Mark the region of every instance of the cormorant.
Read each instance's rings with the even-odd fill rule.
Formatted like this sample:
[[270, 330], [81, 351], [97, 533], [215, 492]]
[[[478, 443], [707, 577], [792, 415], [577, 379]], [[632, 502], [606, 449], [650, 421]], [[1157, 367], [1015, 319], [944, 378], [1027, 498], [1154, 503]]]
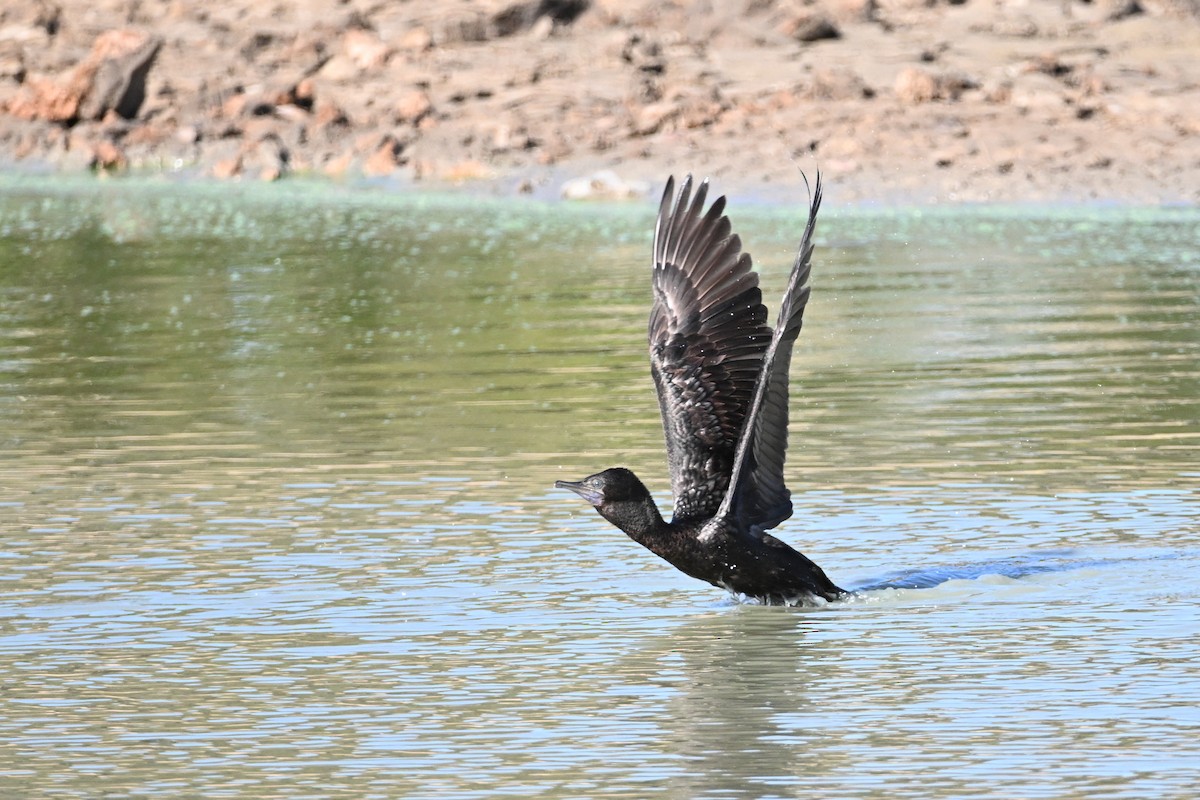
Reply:
[[644, 484], [628, 468], [610, 468], [576, 482], [556, 481], [555, 487], [570, 489], [594, 505], [603, 518], [688, 575], [768, 604], [794, 604], [847, 596], [813, 561], [766, 532], [792, 516], [793, 508], [783, 471], [787, 443], [788, 369], [810, 290], [809, 281], [813, 231], [822, 196], [820, 175], [815, 184], [806, 225], [774, 331], [768, 326], [757, 274], [724, 212], [723, 195], [704, 211], [709, 181], [702, 181], [693, 198], [690, 174], [675, 197], [673, 177], [668, 179], [656, 221], [653, 246], [653, 302], [649, 323], [649, 355], [664, 427], [674, 501], [674, 519], [665, 522]]

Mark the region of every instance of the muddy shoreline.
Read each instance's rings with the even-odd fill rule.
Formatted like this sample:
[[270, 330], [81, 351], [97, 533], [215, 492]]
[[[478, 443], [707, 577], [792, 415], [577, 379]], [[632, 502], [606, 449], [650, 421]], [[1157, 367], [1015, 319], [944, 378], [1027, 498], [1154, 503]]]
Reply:
[[1101, 0], [1061, 3], [899, 0], [826, 0], [808, 3], [759, 0], [729, 4], [564, 0], [370, 4], [286, 0], [268, 7], [240, 1], [205, 10], [180, 2], [151, 7], [127, 2], [38, 1], [0, 13], [0, 169], [184, 174], [223, 180], [285, 180], [295, 176], [544, 197], [643, 197], [671, 171], [711, 175], [724, 189], [766, 197], [796, 197], [800, 170], [821, 170], [838, 203], [1103, 202], [1188, 205], [1200, 200], [1200, 0]]

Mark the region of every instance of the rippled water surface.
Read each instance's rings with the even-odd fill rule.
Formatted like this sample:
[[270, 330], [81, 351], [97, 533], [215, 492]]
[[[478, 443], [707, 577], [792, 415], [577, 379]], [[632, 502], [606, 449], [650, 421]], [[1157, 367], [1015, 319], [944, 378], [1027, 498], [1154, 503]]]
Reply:
[[[831, 182], [818, 238], [814, 296], [795, 355], [789, 476], [797, 514], [778, 531], [848, 587], [892, 579], [899, 586], [814, 610], [743, 605], [659, 562], [552, 483], [620, 463], [640, 472], [669, 507], [661, 434], [644, 351], [651, 204], [615, 208], [266, 188], [101, 184], [36, 186], [9, 181], [0, 190], [0, 794], [13, 797], [860, 797], [1193, 797], [1200, 782], [1200, 213], [1194, 210], [842, 210]], [[733, 219], [763, 271], [768, 304], [775, 305], [804, 212], [735, 202]]]

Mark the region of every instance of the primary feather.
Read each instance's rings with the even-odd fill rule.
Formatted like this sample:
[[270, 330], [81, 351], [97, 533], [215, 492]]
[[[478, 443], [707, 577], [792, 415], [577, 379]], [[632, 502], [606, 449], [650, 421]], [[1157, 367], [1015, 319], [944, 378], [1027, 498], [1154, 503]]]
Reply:
[[708, 182], [701, 183], [693, 199], [690, 175], [674, 201], [674, 179], [668, 180], [656, 224], [653, 251], [653, 303], [649, 323], [649, 349], [652, 374], [657, 390], [666, 438], [676, 520], [711, 516], [719, 507], [733, 469], [737, 447], [771, 335], [750, 255], [741, 252], [741, 244], [724, 213], [724, 198], [720, 198], [703, 214]]
[[788, 377], [792, 346], [800, 330], [808, 296], [813, 227], [822, 196], [819, 177], [810, 207], [809, 218], [774, 331], [766, 325], [767, 315], [750, 255], [741, 251], [741, 243], [724, 212], [725, 198], [718, 198], [705, 213], [707, 180], [693, 194], [690, 175], [675, 196], [673, 177], [667, 182], [656, 223], [653, 250], [653, 302], [649, 325], [650, 368], [657, 389], [668, 452], [676, 520], [733, 514], [745, 529], [769, 530], [792, 515], [792, 507], [782, 471], [787, 447]]

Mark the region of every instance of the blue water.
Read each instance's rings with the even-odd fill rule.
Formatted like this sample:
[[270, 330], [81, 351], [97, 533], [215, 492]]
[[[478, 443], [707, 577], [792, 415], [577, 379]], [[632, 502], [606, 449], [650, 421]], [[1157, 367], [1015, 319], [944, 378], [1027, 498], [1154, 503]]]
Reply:
[[[889, 585], [816, 609], [748, 605], [670, 569], [552, 483], [620, 463], [635, 468], [669, 508], [664, 454], [644, 350], [650, 206], [588, 207], [328, 193], [304, 188], [5, 185], [0, 197], [0, 534], [0, 794], [15, 797], [965, 797], [1192, 797], [1200, 778], [1199, 522], [1200, 264], [1195, 211], [999, 209], [840, 213], [832, 192], [818, 237], [814, 296], [795, 360], [788, 476], [797, 513], [777, 531], [846, 587]], [[734, 207], [734, 221], [761, 267], [769, 306], [780, 291], [803, 210]]]

